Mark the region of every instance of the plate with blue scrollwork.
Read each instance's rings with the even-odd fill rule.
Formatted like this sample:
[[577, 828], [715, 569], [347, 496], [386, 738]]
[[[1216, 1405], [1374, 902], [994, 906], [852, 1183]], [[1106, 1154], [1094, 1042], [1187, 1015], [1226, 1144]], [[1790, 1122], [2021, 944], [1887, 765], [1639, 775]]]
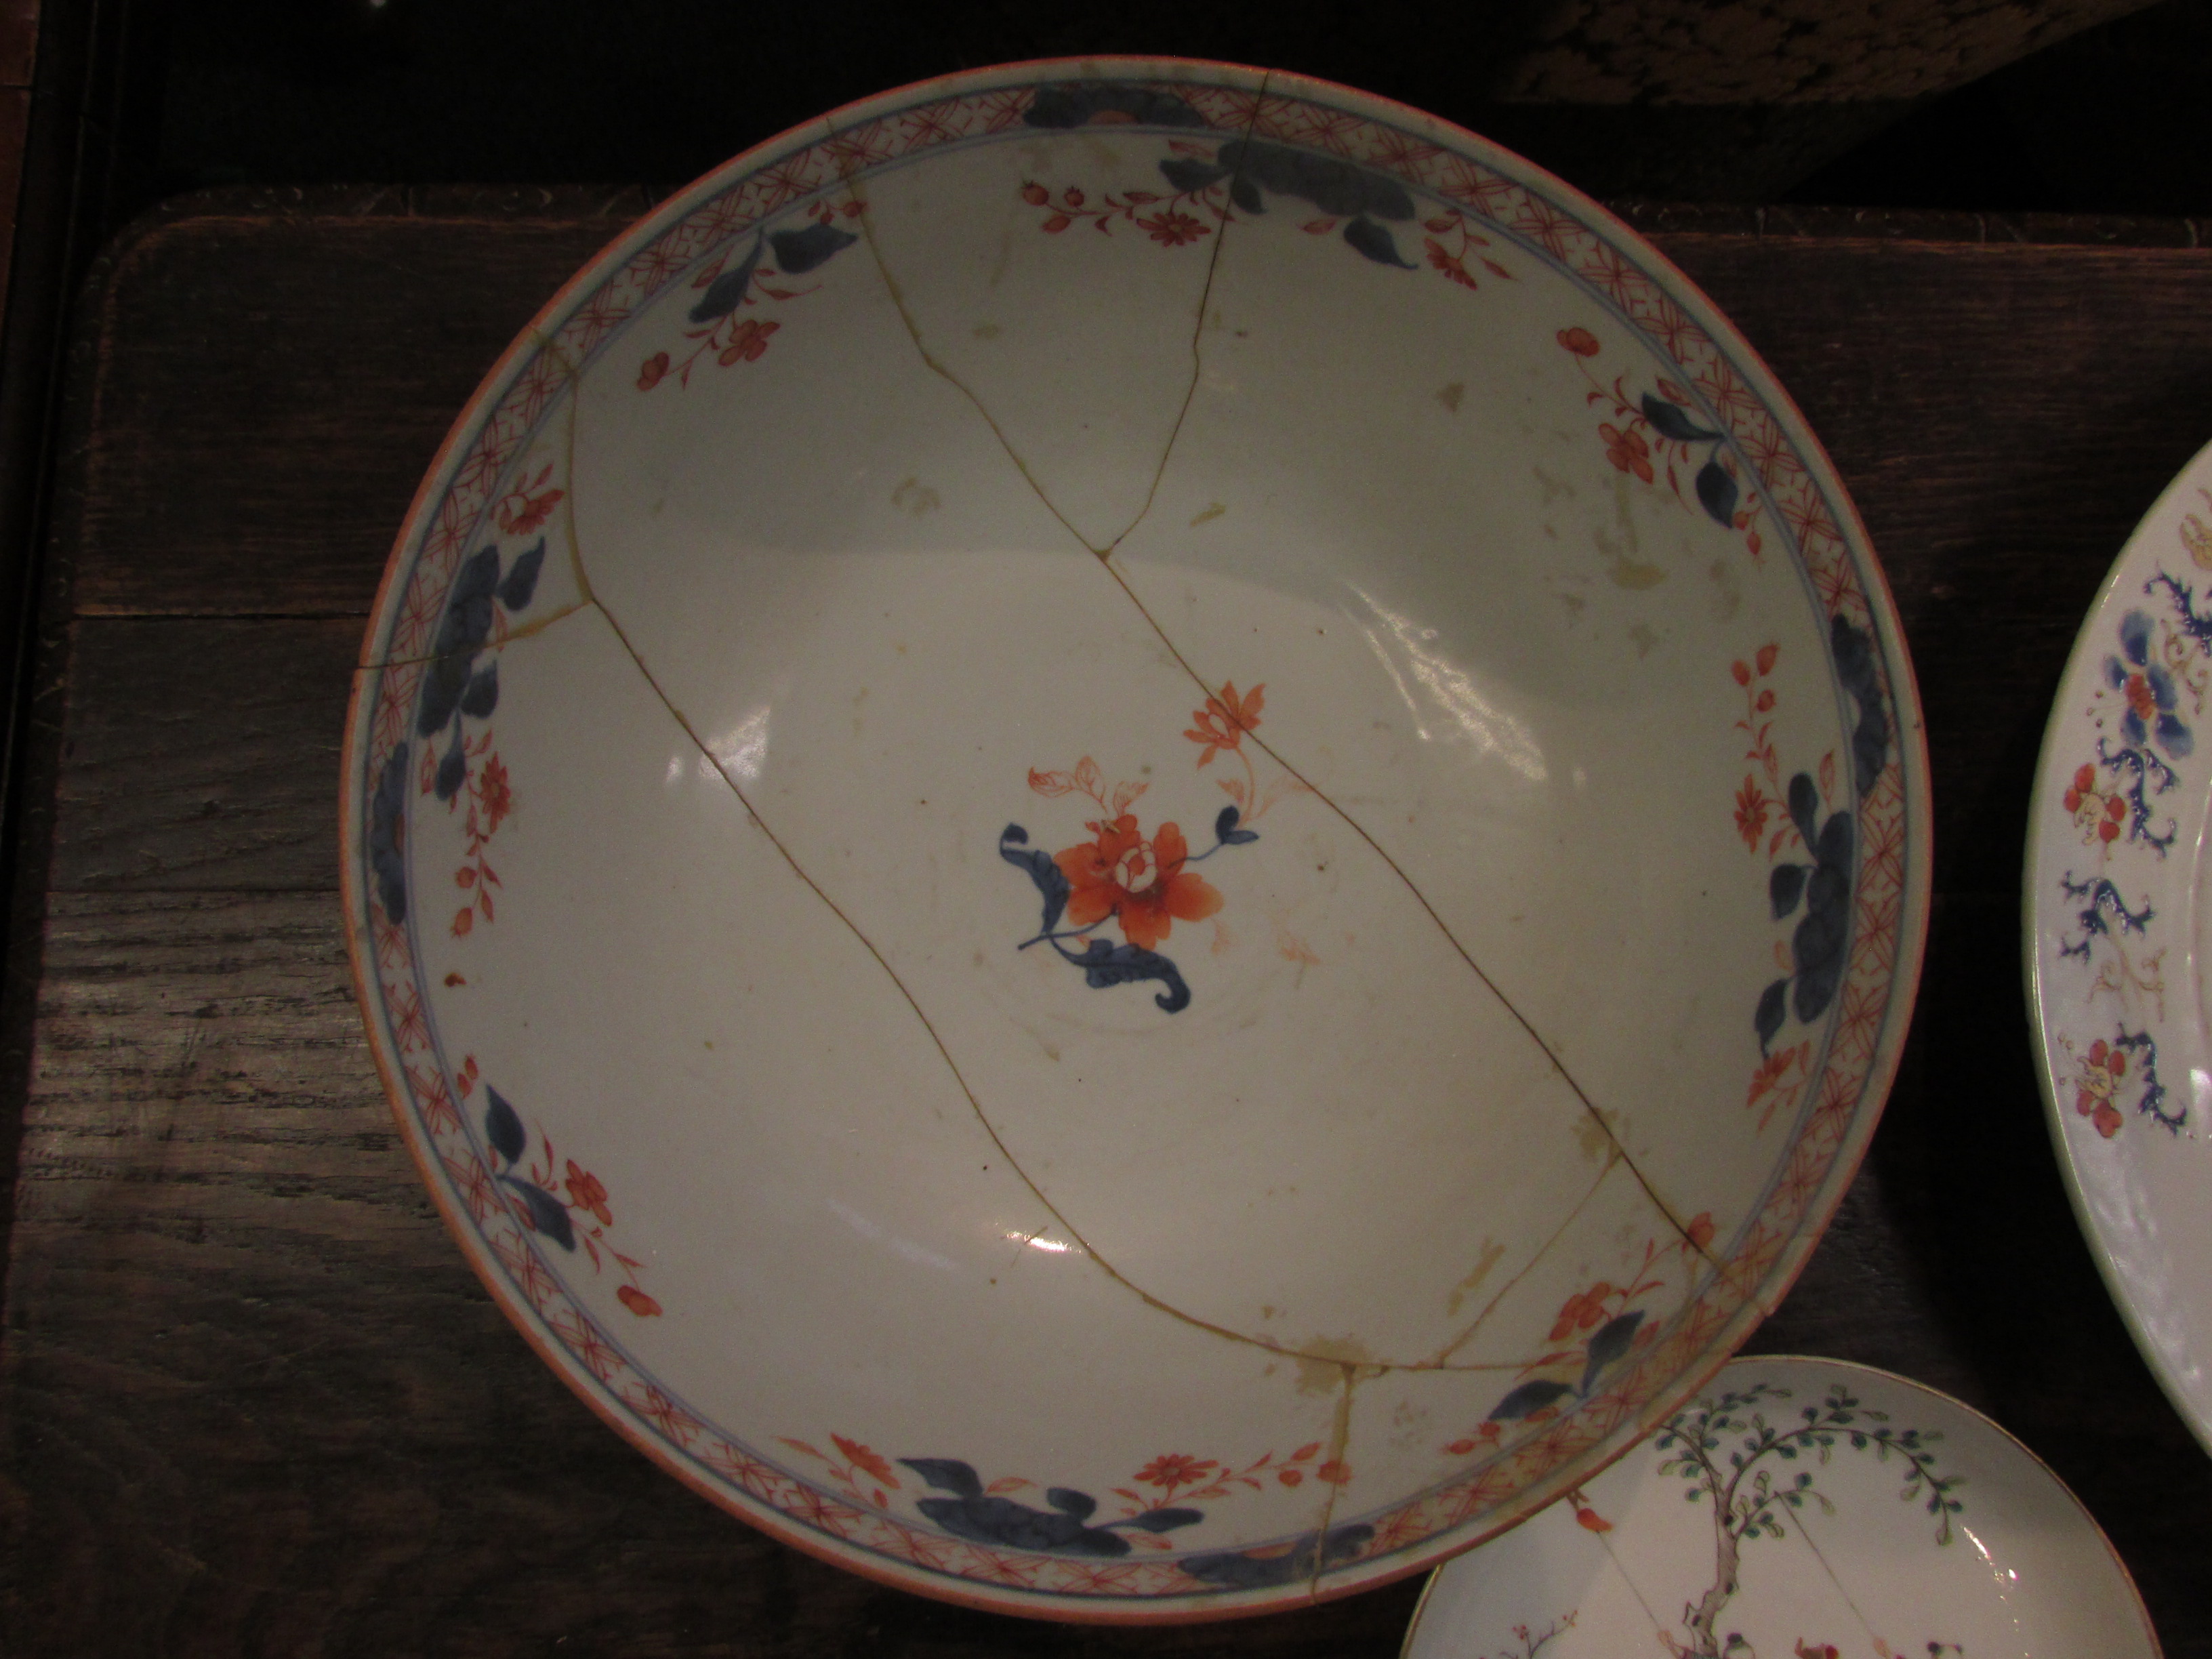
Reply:
[[1734, 1361], [1627, 1457], [1521, 1528], [1446, 1565], [1433, 1577], [1406, 1639], [1403, 1659], [1613, 1659], [1637, 1653], [1704, 1659], [2019, 1659], [2049, 1654], [2157, 1659], [2159, 1642], [2130, 1577], [2094, 1519], [2051, 1471], [2003, 1429], [1960, 1401], [1891, 1373], [1825, 1358], [1765, 1357]]
[[2212, 1034], [2207, 1034], [2207, 830], [2212, 811], [2212, 448], [2200, 453], [2149, 511], [2122, 551], [2077, 640], [2047, 732], [2033, 798], [2026, 872], [2026, 967], [2051, 1130], [2077, 1216], [2115, 1300], [2166, 1392], [2209, 1449], [2212, 1443]]
[[1286, 74], [1168, 60], [984, 70], [875, 98], [793, 130], [672, 197], [557, 294], [461, 413], [399, 536], [363, 649], [347, 748], [343, 871], [358, 994], [400, 1126], [459, 1243], [528, 1342], [602, 1415], [678, 1479], [792, 1545], [914, 1592], [1040, 1618], [1157, 1623], [1253, 1614], [1371, 1587], [1507, 1528], [1621, 1454], [1723, 1363], [1786, 1291], [1851, 1180], [1896, 1067], [1917, 979], [1929, 895], [1928, 779], [1910, 665], [1879, 565], [1835, 474], [1785, 393], [1707, 298], [1601, 208], [1480, 138], [1384, 100]]

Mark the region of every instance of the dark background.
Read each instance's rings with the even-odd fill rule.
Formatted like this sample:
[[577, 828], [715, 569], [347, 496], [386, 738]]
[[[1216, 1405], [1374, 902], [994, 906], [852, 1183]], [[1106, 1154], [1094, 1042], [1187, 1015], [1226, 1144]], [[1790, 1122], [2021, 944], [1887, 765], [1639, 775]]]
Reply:
[[1174, 53], [1290, 68], [1393, 96], [1497, 137], [1596, 195], [2016, 211], [2197, 213], [2212, 207], [2212, 6], [2201, 0], [1942, 1], [1886, 9], [1878, 25], [1845, 0], [1702, 4], [1701, 0], [1518, 0], [1436, 6], [1392, 0], [1288, 7], [1143, 0], [1092, 5], [1000, 0], [939, 8], [826, 0], [771, 8], [734, 0], [139, 0], [112, 5], [117, 165], [111, 217], [191, 187], [244, 182], [683, 182], [778, 130], [839, 104], [915, 79], [1004, 60], [1114, 52]]

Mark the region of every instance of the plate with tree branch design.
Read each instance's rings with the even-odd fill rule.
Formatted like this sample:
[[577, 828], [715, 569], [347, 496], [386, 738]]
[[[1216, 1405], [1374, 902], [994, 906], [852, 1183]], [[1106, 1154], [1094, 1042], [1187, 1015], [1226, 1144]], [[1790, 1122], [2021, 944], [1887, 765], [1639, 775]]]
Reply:
[[1615, 1659], [1620, 1653], [1663, 1651], [1677, 1659], [1980, 1659], [2095, 1652], [2118, 1659], [2155, 1659], [2160, 1645], [2130, 1576], [2093, 1518], [2046, 1466], [1995, 1423], [1954, 1400], [1890, 1373], [1827, 1359], [1764, 1357], [1732, 1362], [1631, 1455], [1522, 1527], [1439, 1569], [1425, 1595], [1404, 1646], [1405, 1659]]
[[2212, 739], [2203, 731], [2212, 676], [2212, 448], [2200, 453], [2151, 508], [2118, 558], [2076, 640], [2046, 732], [2031, 812], [2024, 894], [2027, 986], [2051, 1133], [2076, 1214], [2110, 1291], [2167, 1395], [2209, 1450], [2212, 1436], [2212, 1152], [2203, 1123], [2212, 1109], [2212, 981], [2206, 977], [2208, 826], [2212, 826]]
[[400, 1125], [465, 1252], [529, 1341], [608, 1421], [684, 1481], [783, 1540], [908, 1589], [1041, 1618], [1163, 1622], [1253, 1613], [1380, 1583], [1511, 1524], [1620, 1454], [1727, 1357], [1786, 1290], [1850, 1180], [1889, 1087], [1916, 984], [1928, 896], [1927, 775], [1909, 662], [1880, 569], [1836, 476], [1780, 387], [1707, 299], [1602, 210], [1516, 158], [1427, 115], [1297, 76], [1196, 63], [1121, 61], [996, 68], [885, 94], [794, 129], [670, 198], [556, 295], [463, 411], [401, 532], [364, 647], [346, 751], [345, 893], [361, 1002]]

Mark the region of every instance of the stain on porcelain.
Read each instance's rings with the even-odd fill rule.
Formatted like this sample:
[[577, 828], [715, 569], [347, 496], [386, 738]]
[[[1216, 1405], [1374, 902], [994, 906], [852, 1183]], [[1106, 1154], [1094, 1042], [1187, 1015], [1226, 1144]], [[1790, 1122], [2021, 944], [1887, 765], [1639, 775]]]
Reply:
[[479, 396], [403, 538], [369, 641], [349, 757], [349, 880], [364, 1001], [401, 1116], [465, 1249], [561, 1372], [663, 1462], [744, 1517], [903, 1587], [1044, 1616], [1158, 1620], [1260, 1610], [1395, 1576], [1571, 1485], [1747, 1329], [1808, 1250], [1873, 1126], [1917, 969], [1927, 863], [1918, 724], [1893, 618], [1838, 488], [1765, 377], [1706, 305], [1595, 209], [1476, 139], [1334, 88], [1209, 66], [1148, 64], [988, 71], [850, 109], [702, 180], [623, 240], [555, 305]]

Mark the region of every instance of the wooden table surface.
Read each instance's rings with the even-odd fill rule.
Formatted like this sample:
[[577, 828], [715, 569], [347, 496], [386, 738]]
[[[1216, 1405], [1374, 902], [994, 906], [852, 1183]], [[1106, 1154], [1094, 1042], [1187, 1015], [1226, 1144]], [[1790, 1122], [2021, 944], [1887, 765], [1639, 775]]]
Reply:
[[[126, 233], [95, 271], [75, 348], [40, 690], [46, 797], [26, 883], [44, 893], [43, 946], [15, 970], [36, 988], [34, 1048], [15, 1090], [22, 1125], [0, 1346], [0, 1651], [8, 1654], [1123, 1654], [1394, 1655], [1418, 1581], [1304, 1612], [1224, 1626], [1138, 1632], [1031, 1624], [916, 1601], [791, 1552], [709, 1506], [627, 1449], [532, 1356], [461, 1262], [398, 1141], [352, 1003], [337, 892], [335, 793], [349, 673], [393, 531], [448, 422], [498, 351], [565, 276], [649, 203], [643, 191], [203, 195]], [[2018, 969], [2019, 882], [2030, 772], [2065, 652], [2110, 560], [2158, 490], [2212, 432], [2212, 258], [2191, 226], [1646, 212], [1640, 222], [1746, 330], [1829, 445], [1893, 583], [1921, 678], [1936, 785], [1936, 900], [1926, 979], [1903, 1070], [1869, 1161], [1802, 1280], [1753, 1346], [1861, 1359], [1919, 1378], [1988, 1411], [2050, 1462], [2095, 1513], [2134, 1571], [2172, 1659], [2212, 1656], [2212, 1467], [2154, 1386], [2107, 1299], [2065, 1202], [2037, 1097]]]

